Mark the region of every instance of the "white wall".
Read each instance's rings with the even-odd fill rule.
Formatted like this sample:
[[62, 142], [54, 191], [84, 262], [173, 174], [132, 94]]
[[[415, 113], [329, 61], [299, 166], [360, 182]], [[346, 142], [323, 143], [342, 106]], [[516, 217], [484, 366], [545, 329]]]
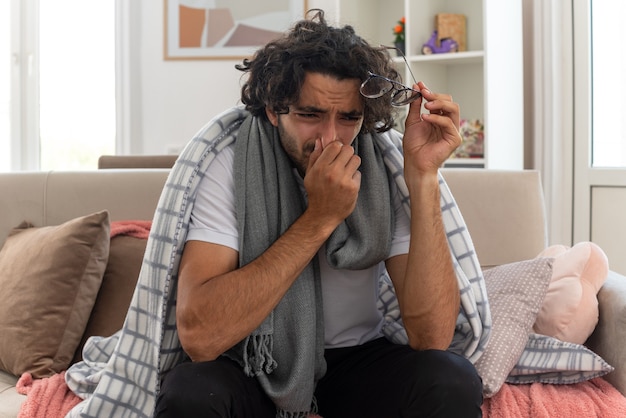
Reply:
[[140, 84], [131, 88], [132, 102], [131, 120], [133, 136], [130, 149], [132, 154], [163, 154], [184, 146], [200, 128], [214, 116], [227, 108], [239, 103], [240, 80], [242, 73], [234, 68], [237, 60], [163, 60], [164, 23], [163, 2], [156, 2], [152, 0], [140, 0], [140, 7], [134, 8], [131, 22], [136, 22], [131, 26], [132, 50], [139, 60], [133, 60], [132, 81]]
[[[131, 40], [131, 58], [130, 79], [133, 85], [129, 90], [131, 103], [129, 116], [131, 137], [129, 151], [133, 154], [154, 154], [175, 153], [186, 144], [199, 129], [214, 116], [228, 108], [239, 103], [242, 73], [233, 67], [241, 60], [163, 60], [164, 21], [163, 1], [139, 0], [131, 10], [130, 36]], [[326, 9], [331, 20], [335, 13], [337, 0], [308, 0], [308, 8], [318, 7]]]

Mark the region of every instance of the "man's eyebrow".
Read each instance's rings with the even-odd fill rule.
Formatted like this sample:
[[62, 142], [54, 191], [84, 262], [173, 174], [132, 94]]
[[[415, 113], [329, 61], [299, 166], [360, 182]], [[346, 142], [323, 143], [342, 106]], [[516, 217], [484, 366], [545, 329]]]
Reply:
[[363, 112], [362, 111], [352, 110], [353, 111], [343, 112], [338, 112], [345, 117], [358, 118], [362, 117], [363, 116]]
[[[321, 109], [314, 106], [294, 106], [294, 110], [296, 111], [308, 113], [320, 113], [324, 114], [329, 112], [327, 110]], [[363, 112], [356, 110], [350, 110], [352, 111], [337, 112], [341, 115], [345, 117], [353, 117], [359, 118], [363, 116]]]
[[313, 106], [293, 106], [296, 111], [308, 113], [326, 113], [328, 112], [324, 110]]

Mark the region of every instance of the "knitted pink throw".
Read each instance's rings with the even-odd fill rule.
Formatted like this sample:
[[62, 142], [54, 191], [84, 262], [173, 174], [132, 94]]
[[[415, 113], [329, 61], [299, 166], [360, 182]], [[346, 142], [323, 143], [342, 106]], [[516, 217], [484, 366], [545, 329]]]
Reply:
[[66, 372], [62, 372], [47, 378], [33, 380], [31, 373], [23, 373], [16, 385], [17, 392], [28, 396], [21, 407], [17, 418], [62, 418], [76, 405], [82, 400], [68, 389], [64, 377]]
[[482, 409], [484, 418], [566, 418], [583, 417], [622, 418], [626, 417], [626, 398], [614, 387], [601, 377], [589, 381], [568, 385], [547, 384], [535, 383], [528, 385], [519, 385], [505, 384], [495, 396], [485, 399]]
[[147, 239], [149, 235], [152, 224], [152, 221], [138, 220], [129, 220], [127, 221], [115, 221], [111, 222], [110, 227], [110, 237], [112, 238], [118, 235], [126, 235], [131, 236], [136, 238]]

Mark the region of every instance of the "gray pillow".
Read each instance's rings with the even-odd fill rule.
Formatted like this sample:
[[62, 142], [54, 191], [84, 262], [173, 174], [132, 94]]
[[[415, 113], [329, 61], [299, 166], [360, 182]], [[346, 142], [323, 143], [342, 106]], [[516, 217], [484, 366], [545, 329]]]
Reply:
[[485, 284], [489, 300], [493, 323], [490, 338], [482, 355], [475, 364], [477, 370], [483, 381], [485, 397], [489, 397], [497, 393], [525, 349], [531, 330], [548, 288], [552, 273], [552, 258], [538, 258], [494, 267], [484, 272]]

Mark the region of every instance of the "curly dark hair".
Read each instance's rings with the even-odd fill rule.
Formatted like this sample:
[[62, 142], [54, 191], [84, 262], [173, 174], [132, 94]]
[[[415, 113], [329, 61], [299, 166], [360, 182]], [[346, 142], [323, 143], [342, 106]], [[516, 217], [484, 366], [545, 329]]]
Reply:
[[[312, 9], [306, 15], [313, 14], [312, 18], [299, 21], [281, 37], [268, 43], [257, 51], [251, 59], [244, 59], [242, 64], [236, 64], [237, 69], [249, 75], [241, 91], [241, 101], [252, 114], [266, 118], [265, 110], [266, 106], [278, 113], [287, 113], [290, 105], [297, 102], [306, 73], [311, 72], [333, 76], [339, 80], [348, 79], [359, 79], [362, 83], [368, 76], [369, 71], [400, 82], [400, 75], [394, 68], [387, 48], [373, 46], [356, 34], [353, 26], [334, 27], [327, 24], [322, 10]], [[363, 99], [364, 107], [364, 120], [362, 130], [370, 132], [383, 132], [393, 128], [394, 110], [387, 95], [376, 99]]]

